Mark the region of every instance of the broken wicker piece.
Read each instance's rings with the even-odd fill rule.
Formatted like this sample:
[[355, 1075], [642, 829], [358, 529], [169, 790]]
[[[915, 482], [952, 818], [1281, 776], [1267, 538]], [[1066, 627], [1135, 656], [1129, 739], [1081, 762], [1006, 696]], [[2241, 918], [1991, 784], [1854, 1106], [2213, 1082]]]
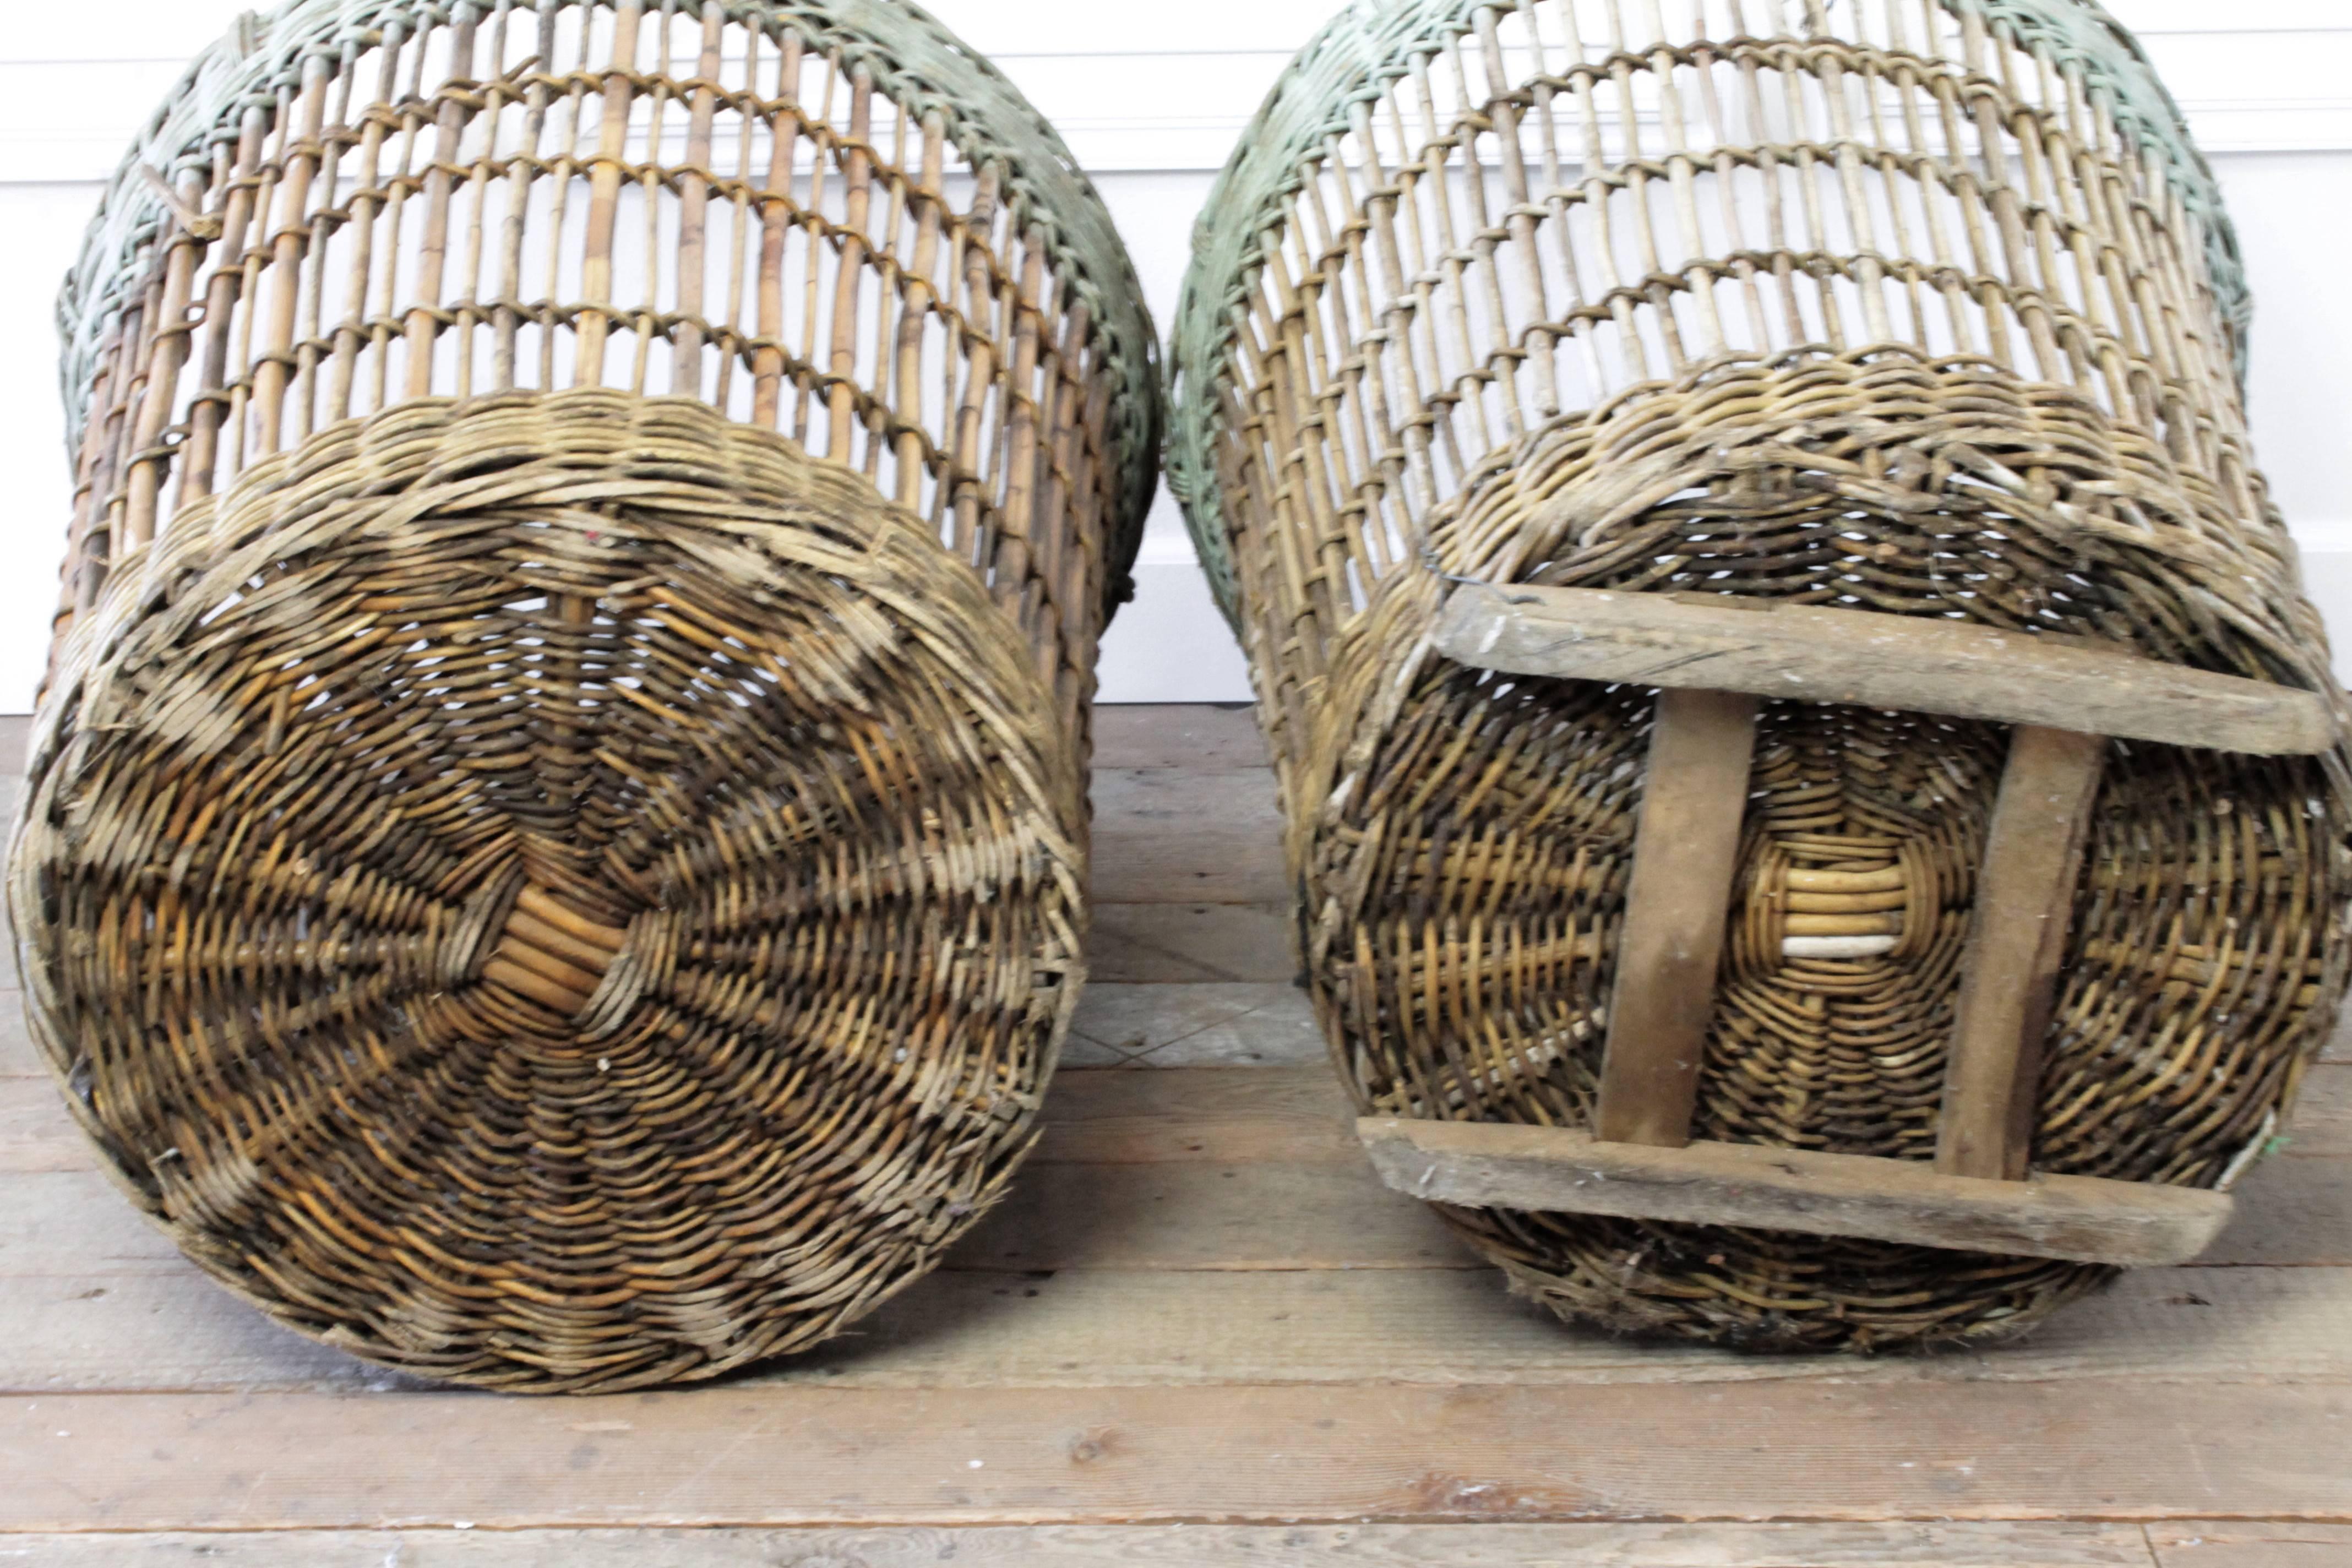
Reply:
[[205, 1269], [283, 1322], [361, 1354], [433, 1376], [519, 1390], [610, 1389], [705, 1375], [822, 1341], [919, 1276], [1002, 1192], [1024, 1152], [1081, 975], [1087, 714], [1098, 633], [1121, 596], [1153, 479], [1160, 405], [1150, 328], [1107, 215], [1056, 140], [1005, 81], [915, 8], [845, 0], [307, 0], [245, 26], [202, 59], [111, 187], [63, 304], [82, 488], [11, 891], [36, 1031], [113, 1173]]
[[1759, 1347], [1853, 1347], [2011, 1333], [2123, 1266], [2193, 1258], [2229, 1215], [2227, 1190], [2270, 1141], [2344, 994], [2352, 785], [2323, 637], [2249, 454], [2238, 374], [2247, 318], [2234, 242], [2210, 174], [2129, 37], [2084, 0], [1425, 0], [1355, 5], [1312, 43], [1265, 108], [1211, 199], [1178, 330], [1175, 481], [1251, 658], [1285, 798], [1308, 980], [1382, 1177], [1433, 1202], [1524, 1290], [1571, 1319]]

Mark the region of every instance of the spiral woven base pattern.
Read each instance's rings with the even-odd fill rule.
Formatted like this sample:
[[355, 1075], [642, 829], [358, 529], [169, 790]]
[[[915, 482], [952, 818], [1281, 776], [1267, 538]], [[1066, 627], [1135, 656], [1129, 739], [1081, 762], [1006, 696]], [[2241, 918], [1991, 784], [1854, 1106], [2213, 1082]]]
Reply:
[[105, 605], [77, 627], [43, 723], [10, 884], [37, 1035], [116, 1175], [199, 1265], [285, 1324], [365, 1356], [434, 1377], [522, 1391], [607, 1390], [704, 1376], [817, 1342], [914, 1279], [999, 1195], [1023, 1152], [1076, 984], [1083, 851], [1076, 739], [1059, 731], [1027, 644], [974, 573], [855, 475], [696, 403], [592, 391], [408, 404], [263, 462], [110, 575]]
[[[1721, 365], [1537, 433], [1496, 458], [1433, 531], [1438, 557], [1483, 580], [1790, 600], [2100, 638], [2164, 660], [2328, 691], [2323, 640], [2285, 560], [2256, 535], [2230, 549], [2227, 503], [2154, 445], [2072, 394], [1969, 363], [1874, 354]], [[1334, 647], [1335, 773], [1297, 792], [1328, 803], [1303, 834], [1310, 978], [1342, 1069], [1370, 1114], [1582, 1127], [1591, 1124], [1653, 717], [1648, 689], [1498, 676], [1432, 656], [1423, 637], [1445, 581], [1399, 573]], [[2268, 758], [2113, 742], [2044, 1060], [2032, 1162], [2042, 1171], [2203, 1187], [2225, 1184], [2266, 1142], [2344, 995], [2351, 795], [2344, 757]], [[2008, 736], [1997, 724], [1782, 701], [1764, 708], [1693, 1136], [1736, 1143], [1932, 1161], [1959, 972]], [[2101, 1268], [1832, 1238], [1570, 1215], [1441, 1210], [1523, 1290], [1565, 1316], [1614, 1329], [1777, 1350], [1860, 1349], [2012, 1334], [2113, 1274]], [[1892, 950], [1859, 957], [1790, 957], [1786, 937], [1879, 932]]]

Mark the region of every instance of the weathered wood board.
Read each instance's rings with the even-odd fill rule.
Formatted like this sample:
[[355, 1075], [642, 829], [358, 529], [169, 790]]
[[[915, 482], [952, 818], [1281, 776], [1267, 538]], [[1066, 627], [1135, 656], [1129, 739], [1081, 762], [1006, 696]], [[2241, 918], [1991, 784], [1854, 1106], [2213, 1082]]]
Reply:
[[1461, 662], [1513, 673], [1672, 688], [1692, 688], [1948, 715], [2179, 744], [2273, 754], [2309, 754], [2335, 743], [2336, 721], [2316, 693], [2159, 663], [2070, 639], [2012, 633], [1957, 622], [1795, 605], [1714, 605], [1707, 595], [1670, 595], [1576, 588], [1471, 584], [1450, 596], [1433, 637], [1438, 651]]
[[1948, 1175], [1925, 1163], [1704, 1141], [1676, 1149], [1601, 1141], [1578, 1130], [1510, 1124], [1366, 1119], [1359, 1131], [1383, 1181], [1401, 1193], [1461, 1206], [1595, 1214], [1865, 1238], [1989, 1253], [2147, 1267], [2191, 1262], [2213, 1244], [2233, 1212], [2227, 1194], [2060, 1175], [2016, 1181]]

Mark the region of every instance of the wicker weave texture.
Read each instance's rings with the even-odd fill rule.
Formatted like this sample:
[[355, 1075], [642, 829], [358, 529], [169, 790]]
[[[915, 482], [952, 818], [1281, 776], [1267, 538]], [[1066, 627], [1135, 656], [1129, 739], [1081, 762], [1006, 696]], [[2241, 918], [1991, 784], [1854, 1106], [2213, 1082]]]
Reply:
[[1107, 216], [1056, 141], [1003, 79], [909, 5], [610, 0], [302, 0], [208, 54], [111, 187], [64, 302], [80, 481], [58, 643], [10, 887], [37, 1033], [125, 1185], [201, 1265], [290, 1326], [401, 1367], [501, 1388], [583, 1391], [703, 1376], [821, 1340], [914, 1279], [997, 1196], [1022, 1152], [1081, 978], [1087, 719], [1097, 640], [1133, 557], [1161, 423], [1150, 328]]
[[[1474, 32], [1481, 46], [1467, 68], [1486, 68], [1484, 84], [1517, 127], [1537, 104], [1585, 90], [1589, 122], [1571, 127], [1539, 111], [1538, 125], [1578, 133], [1521, 149], [1522, 175], [1500, 197], [1524, 203], [1529, 177], [1610, 155], [1591, 135], [1613, 142], [1624, 114], [1651, 114], [1647, 71], [1672, 75], [1713, 59], [1760, 62], [1775, 57], [1761, 39], [1800, 37], [1806, 53], [1835, 68], [1860, 68], [1865, 90], [1878, 94], [1882, 76], [1922, 85], [1983, 49], [1988, 37], [2012, 47], [2003, 62], [2041, 77], [2042, 104], [2055, 76], [2095, 106], [2112, 132], [2147, 158], [2203, 239], [2207, 285], [2221, 308], [2242, 376], [2252, 310], [2238, 242], [2214, 176], [2136, 39], [2090, 0], [1934, 0], [1961, 19], [1961, 28], [1916, 5], [1888, 8], [1873, 62], [1837, 59], [1852, 41], [1822, 24], [1819, 5], [1764, 0], [1694, 14], [1687, 30], [1625, 28], [1613, 15], [1560, 6], [1559, 26], [1547, 30], [1547, 12], [1478, 0], [1387, 0], [1349, 5], [1308, 43], [1261, 109], [1215, 185], [1177, 320], [1174, 374], [1202, 391], [1181, 401], [1169, 466], [1213, 588], [1233, 615], [1231, 544], [1214, 478], [1215, 386], [1229, 372], [1240, 316], [1289, 214], [1334, 148], [1353, 136], [1356, 154], [1409, 158], [1413, 134], [1438, 135], [1437, 117], [1454, 119], [1445, 137], [1504, 128], [1478, 124], [1470, 77], [1423, 81], [1423, 119], [1408, 130], [1402, 82]], [[1866, 104], [1814, 106], [1818, 156], [1852, 141], [1897, 160], [1928, 150], [1940, 132], [1947, 150], [1964, 144], [1974, 111], [1962, 78], [1918, 124], [1872, 117]], [[1703, 125], [1687, 111], [1662, 131], [1695, 153], [1752, 156], [1741, 135], [1759, 136], [1767, 99], [1702, 95]], [[1641, 54], [1635, 73], [1554, 71], [1549, 43], [1562, 64], [1604, 63], [1608, 52]], [[1494, 58], [1516, 10], [1529, 80], [1514, 84], [1512, 60]], [[1835, 265], [1833, 245], [1798, 246], [1806, 263]], [[1751, 345], [1804, 341], [1755, 322]], [[1937, 234], [1932, 265], [1949, 265], [1952, 236]], [[1806, 119], [1801, 88], [1785, 105], [1791, 125]], [[1914, 235], [1900, 237], [1915, 262], [1932, 263]], [[1708, 46], [1711, 37], [1735, 46], [1727, 56]], [[1809, 205], [1808, 220], [1832, 216]]]
[[[1180, 336], [1180, 462], [1197, 532], [1231, 542], [1235, 609], [1281, 777], [1308, 973], [1337, 1059], [1367, 1110], [1406, 1117], [1590, 1125], [1653, 717], [1648, 691], [1492, 675], [1431, 653], [1431, 623], [1455, 581], [1759, 596], [2096, 638], [2163, 660], [2333, 693], [2323, 634], [2250, 454], [2210, 214], [2187, 196], [2194, 149], [2151, 144], [2097, 65], [2051, 42], [2113, 26], [2092, 5], [1927, 0], [1532, 0], [1388, 26], [1406, 7], [1361, 5], [1330, 35], [1386, 40], [1390, 53], [1286, 79], [1267, 117], [1325, 126], [1270, 208], [1238, 158], [1206, 219]], [[2342, 997], [2352, 803], [2345, 756], [2273, 761], [2116, 742], [2110, 750], [2042, 1076], [2033, 1159], [2042, 1170], [2202, 1186], [2227, 1184], [2266, 1143]], [[1765, 709], [1694, 1136], [1901, 1159], [1932, 1152], [1958, 970], [2007, 735], [1977, 723], [1779, 702]], [[1759, 1347], [1852, 1347], [2011, 1333], [2105, 1276], [2083, 1266], [1576, 1215], [1453, 1212], [1522, 1288], [1569, 1317]], [[1798, 957], [1786, 939], [1867, 934], [1878, 953]]]

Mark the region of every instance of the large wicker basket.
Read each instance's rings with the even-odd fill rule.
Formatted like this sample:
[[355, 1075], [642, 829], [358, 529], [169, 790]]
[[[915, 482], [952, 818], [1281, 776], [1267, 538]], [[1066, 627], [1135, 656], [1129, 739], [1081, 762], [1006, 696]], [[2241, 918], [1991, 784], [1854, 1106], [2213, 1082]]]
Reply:
[[2136, 44], [2088, 0], [1391, 0], [1357, 5], [1312, 42], [1271, 97], [1211, 199], [1177, 333], [1174, 479], [1251, 659], [1281, 780], [1307, 978], [1376, 1158], [1392, 1184], [1428, 1197], [1522, 1289], [1573, 1320], [1759, 1347], [1853, 1347], [2009, 1334], [2130, 1264], [2192, 1256], [2228, 1211], [2224, 1192], [2270, 1141], [2344, 994], [2352, 793], [2322, 632], [2250, 454], [2239, 375], [2248, 312], [2234, 239], [2211, 177]]
[[36, 1031], [120, 1183], [207, 1271], [283, 1322], [363, 1355], [436, 1377], [526, 1390], [608, 1389], [707, 1375], [824, 1339], [919, 1275], [1000, 1194], [1023, 1152], [1081, 977], [1088, 719], [1098, 634], [1120, 599], [1155, 475], [1160, 399], [1150, 323], [1105, 210], [1058, 141], [1006, 80], [914, 6], [892, 0], [306, 0], [245, 25], [195, 64], [111, 185], [61, 306], [79, 479], [58, 643], [10, 887]]

